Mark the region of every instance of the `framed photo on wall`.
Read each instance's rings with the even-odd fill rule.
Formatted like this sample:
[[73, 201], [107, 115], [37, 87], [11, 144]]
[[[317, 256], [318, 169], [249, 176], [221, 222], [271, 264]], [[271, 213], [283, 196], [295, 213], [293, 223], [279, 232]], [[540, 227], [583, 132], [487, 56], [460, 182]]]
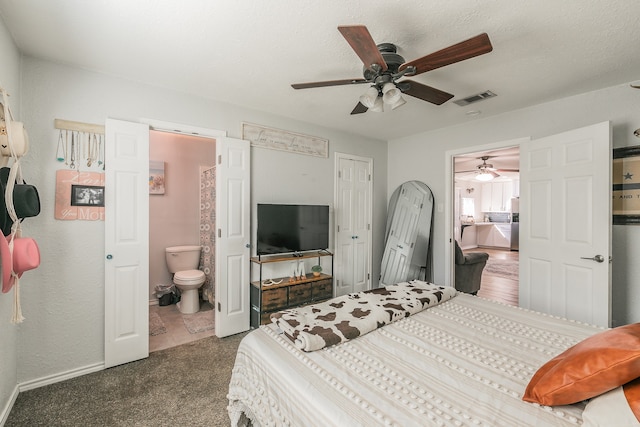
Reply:
[[75, 185], [71, 185], [71, 197], [70, 206], [81, 206], [104, 207], [104, 186]]
[[612, 204], [613, 224], [618, 225], [636, 224], [640, 226], [640, 146], [631, 146], [613, 150], [612, 176]]
[[165, 167], [163, 161], [149, 161], [149, 194], [157, 194], [161, 195], [165, 194]]

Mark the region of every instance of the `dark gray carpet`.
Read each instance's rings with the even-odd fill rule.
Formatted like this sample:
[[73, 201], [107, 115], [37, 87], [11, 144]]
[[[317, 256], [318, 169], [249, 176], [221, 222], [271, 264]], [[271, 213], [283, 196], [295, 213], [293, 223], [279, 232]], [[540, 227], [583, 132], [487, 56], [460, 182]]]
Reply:
[[214, 336], [176, 347], [152, 353], [148, 358], [69, 380], [20, 393], [6, 422], [6, 427], [21, 426], [209, 426], [229, 426], [226, 396], [237, 349], [241, 339], [246, 333], [220, 339]]

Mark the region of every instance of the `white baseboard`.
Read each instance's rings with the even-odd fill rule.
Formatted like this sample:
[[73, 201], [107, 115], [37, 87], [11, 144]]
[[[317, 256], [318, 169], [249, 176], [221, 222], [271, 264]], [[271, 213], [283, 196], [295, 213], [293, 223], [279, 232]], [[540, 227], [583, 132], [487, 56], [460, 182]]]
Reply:
[[20, 393], [21, 392], [33, 389], [63, 381], [91, 373], [100, 371], [106, 369], [103, 362], [71, 370], [21, 383], [18, 385]]
[[17, 385], [16, 386], [7, 404], [0, 414], [0, 427], [4, 426], [8, 418], [10, 412], [17, 398], [19, 393], [19, 389]]

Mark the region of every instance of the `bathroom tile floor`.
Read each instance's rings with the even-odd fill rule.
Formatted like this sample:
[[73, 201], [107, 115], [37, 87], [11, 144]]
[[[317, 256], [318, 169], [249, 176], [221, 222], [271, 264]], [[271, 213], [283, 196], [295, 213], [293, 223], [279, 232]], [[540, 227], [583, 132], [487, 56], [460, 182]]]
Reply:
[[[153, 305], [149, 306], [149, 313], [156, 312], [164, 324], [167, 332], [149, 337], [149, 352], [152, 352], [176, 346], [211, 336], [215, 335], [215, 330], [211, 329], [196, 333], [190, 333], [184, 323], [182, 315], [175, 304], [165, 306]], [[213, 306], [207, 302], [201, 301], [200, 311], [206, 311], [213, 310]]]

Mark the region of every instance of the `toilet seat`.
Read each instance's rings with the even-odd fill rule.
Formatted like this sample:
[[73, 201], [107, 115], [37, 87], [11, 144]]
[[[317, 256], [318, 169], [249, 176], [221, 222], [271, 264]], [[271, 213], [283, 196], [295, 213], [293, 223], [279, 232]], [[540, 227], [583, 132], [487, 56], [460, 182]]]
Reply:
[[191, 285], [200, 284], [204, 282], [205, 278], [205, 273], [200, 270], [185, 270], [183, 271], [179, 271], [174, 274], [173, 282], [177, 285]]

